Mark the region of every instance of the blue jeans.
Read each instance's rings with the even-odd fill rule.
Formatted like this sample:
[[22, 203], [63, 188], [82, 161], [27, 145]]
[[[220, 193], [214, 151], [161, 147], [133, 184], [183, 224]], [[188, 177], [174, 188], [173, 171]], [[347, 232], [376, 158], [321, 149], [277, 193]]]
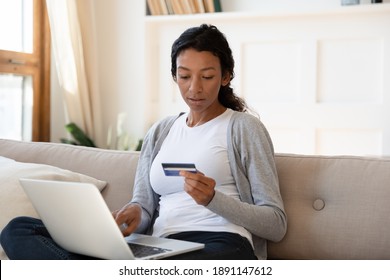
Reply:
[[256, 260], [257, 258], [254, 253], [253, 248], [248, 239], [238, 234], [226, 232], [215, 232], [193, 231], [185, 232], [169, 235], [168, 238], [176, 239], [195, 242], [204, 243], [205, 247], [204, 249], [174, 256], [166, 259], [195, 260]]
[[[53, 259], [60, 260], [71, 260], [94, 259], [95, 258], [69, 252], [55, 243], [41, 220], [29, 217], [19, 217], [14, 219], [5, 227], [1, 233], [0, 240], [2, 246], [9, 259], [20, 259], [27, 260], [31, 259], [40, 260], [49, 260]], [[204, 249], [175, 256], [168, 259], [216, 259], [230, 259], [234, 260], [243, 259], [257, 259], [254, 254], [252, 246], [247, 239], [237, 234], [225, 232], [186, 232], [170, 235], [169, 238], [198, 242], [206, 244]]]
[[90, 257], [72, 253], [62, 248], [54, 242], [41, 220], [29, 217], [19, 217], [10, 221], [6, 227], [1, 231], [0, 242], [9, 259], [20, 260], [69, 260], [90, 259], [94, 259]]

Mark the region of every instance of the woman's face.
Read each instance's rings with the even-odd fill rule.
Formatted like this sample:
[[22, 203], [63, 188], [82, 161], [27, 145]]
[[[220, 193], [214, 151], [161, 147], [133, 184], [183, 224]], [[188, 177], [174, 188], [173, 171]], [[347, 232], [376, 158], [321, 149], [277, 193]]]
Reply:
[[205, 112], [208, 110], [213, 110], [217, 106], [221, 106], [218, 100], [218, 95], [220, 87], [228, 84], [229, 80], [229, 75], [222, 75], [222, 73], [219, 58], [208, 51], [202, 51], [200, 52], [194, 49], [186, 49], [179, 54], [177, 58], [176, 80], [183, 99], [193, 112]]

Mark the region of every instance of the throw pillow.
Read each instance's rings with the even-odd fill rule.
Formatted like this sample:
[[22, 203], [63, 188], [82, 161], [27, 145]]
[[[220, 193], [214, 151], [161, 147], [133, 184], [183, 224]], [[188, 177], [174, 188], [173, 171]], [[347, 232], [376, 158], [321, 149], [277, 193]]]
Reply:
[[78, 173], [48, 165], [32, 163], [24, 163], [0, 156], [0, 232], [8, 222], [13, 218], [19, 216], [24, 216], [39, 217], [19, 182], [19, 178], [28, 178], [63, 181], [84, 182], [92, 183], [101, 191], [103, 190], [107, 183], [103, 181]]

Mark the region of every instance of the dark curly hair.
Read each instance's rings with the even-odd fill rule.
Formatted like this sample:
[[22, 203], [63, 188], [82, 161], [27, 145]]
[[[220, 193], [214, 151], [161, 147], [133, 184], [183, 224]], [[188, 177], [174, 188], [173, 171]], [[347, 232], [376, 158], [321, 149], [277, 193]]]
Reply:
[[[198, 27], [193, 27], [186, 30], [175, 41], [172, 46], [171, 53], [171, 73], [174, 80], [176, 81], [177, 60], [177, 56], [184, 50], [192, 48], [198, 51], [209, 51], [219, 58], [223, 75], [227, 74], [230, 75], [230, 80], [234, 79], [234, 61], [230, 47], [224, 34], [217, 29], [214, 25], [203, 24]], [[219, 102], [224, 106], [233, 110], [243, 112], [247, 111], [247, 106], [244, 100], [236, 95], [233, 91], [229, 82], [226, 86], [221, 86], [219, 91], [218, 98]]]

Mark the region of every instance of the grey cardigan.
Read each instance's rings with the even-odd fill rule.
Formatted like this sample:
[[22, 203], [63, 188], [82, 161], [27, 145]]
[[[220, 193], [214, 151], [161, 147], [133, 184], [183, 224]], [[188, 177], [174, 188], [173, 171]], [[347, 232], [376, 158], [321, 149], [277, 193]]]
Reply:
[[[228, 155], [231, 171], [236, 183], [240, 196], [240, 201], [217, 191], [207, 208], [235, 224], [242, 226], [252, 233], [256, 254], [259, 259], [267, 259], [267, 244], [265, 240], [280, 241], [286, 233], [287, 225], [287, 220], [279, 188], [278, 178], [274, 160], [274, 153], [271, 139], [265, 127], [259, 119], [249, 114], [234, 111], [228, 127], [227, 143], [228, 147]], [[142, 208], [142, 216], [141, 223], [136, 232], [146, 232], [150, 233], [155, 219], [158, 215], [159, 197], [152, 189], [149, 178], [149, 172], [151, 165], [171, 127], [178, 116], [170, 116], [157, 123], [150, 129], [145, 137], [136, 173], [133, 197], [130, 203], [138, 203]]]

